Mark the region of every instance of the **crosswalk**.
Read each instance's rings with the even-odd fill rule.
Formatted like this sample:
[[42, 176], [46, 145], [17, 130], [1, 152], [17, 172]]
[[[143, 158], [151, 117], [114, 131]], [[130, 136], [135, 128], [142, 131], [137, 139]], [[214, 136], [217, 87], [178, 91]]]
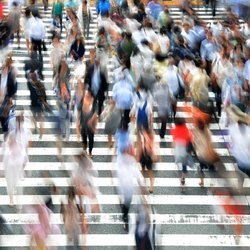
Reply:
[[[174, 158], [172, 146], [172, 139], [168, 130], [164, 141], [158, 136], [159, 128], [159, 120], [155, 111], [154, 114], [155, 119], [154, 126], [157, 135], [156, 140], [160, 145], [159, 153], [161, 157], [161, 161], [155, 165], [155, 189], [154, 194], [146, 197], [148, 203], [153, 205], [158, 214], [153, 215], [155, 223], [162, 227], [157, 242], [157, 249], [239, 249], [248, 249], [250, 245], [250, 236], [248, 232], [250, 228], [250, 216], [248, 215], [250, 202], [250, 195], [241, 195], [237, 197], [237, 205], [245, 206], [246, 214], [239, 215], [238, 220], [232, 215], [225, 215], [217, 209], [222, 204], [227, 204], [226, 195], [218, 196], [208, 193], [208, 188], [213, 187], [220, 188], [237, 186], [238, 180], [235, 175], [237, 168], [226, 146], [229, 140], [225, 130], [221, 129], [214, 119], [211, 124], [212, 140], [216, 150], [221, 157], [229, 177], [227, 182], [205, 170], [206, 175], [204, 188], [199, 188], [199, 178], [195, 169], [189, 169], [188, 177], [186, 182], [187, 190], [186, 195], [181, 195], [181, 184], [177, 173], [178, 168], [174, 163]], [[64, 160], [63, 164], [57, 159], [56, 134], [54, 120], [47, 118], [44, 124], [45, 133], [41, 139], [37, 131], [32, 134], [32, 147], [28, 150], [29, 160], [25, 169], [25, 176], [20, 185], [23, 189], [23, 195], [16, 195], [22, 206], [40, 203], [40, 199], [47, 199], [51, 185], [56, 185], [60, 191], [60, 194], [52, 195], [55, 213], [51, 215], [51, 223], [57, 225], [61, 230], [62, 234], [48, 236], [47, 245], [59, 249], [65, 249], [68, 245], [67, 237], [63, 225], [63, 220], [60, 214], [60, 206], [62, 201], [66, 202], [67, 189], [71, 184], [69, 172], [74, 169], [75, 165], [72, 156], [79, 151], [74, 123], [71, 124], [69, 141], [64, 141], [62, 153]], [[82, 235], [79, 235], [80, 245], [86, 244], [87, 249], [111, 249], [115, 250], [134, 249], [135, 245], [134, 235], [123, 230], [119, 198], [116, 191], [117, 179], [112, 177], [114, 166], [112, 159], [113, 152], [107, 148], [107, 136], [103, 134], [104, 122], [98, 122], [98, 134], [95, 137], [95, 146], [93, 150], [94, 159], [94, 169], [98, 171], [98, 177], [94, 178], [94, 182], [101, 192], [96, 196], [101, 208], [100, 213], [95, 214], [85, 213], [89, 228], [85, 244]], [[30, 242], [30, 236], [23, 231], [23, 225], [38, 223], [38, 218], [36, 214], [28, 213], [9, 207], [9, 198], [6, 191], [6, 182], [4, 176], [4, 165], [0, 163], [0, 213], [5, 220], [5, 224], [0, 226], [0, 249], [28, 249]], [[21, 48], [17, 50], [17, 45], [13, 43], [13, 59], [18, 71], [18, 88], [16, 104], [17, 109], [23, 108], [27, 119], [31, 119], [31, 113], [29, 109], [30, 102], [23, 67], [23, 63], [28, 57], [24, 39], [21, 38]], [[55, 93], [51, 90], [52, 70], [49, 61], [49, 53], [44, 51], [44, 83], [47, 89], [47, 94], [50, 105], [54, 108], [56, 104]], [[195, 7], [199, 17], [209, 23], [215, 20], [223, 20], [226, 10], [222, 7], [218, 8], [217, 15], [214, 19], [210, 8]], [[86, 42], [86, 60], [89, 56], [89, 49], [94, 46], [94, 40], [97, 29], [97, 15], [93, 6], [93, 22], [90, 27], [90, 37]], [[236, 243], [232, 225], [236, 225], [239, 218], [244, 227], [243, 234], [238, 245]], [[51, 21], [51, 5], [46, 12], [39, 6], [45, 25], [49, 26]], [[190, 125], [190, 115], [182, 110], [184, 104], [181, 101], [178, 105], [178, 116], [187, 118], [188, 125]], [[181, 19], [181, 14], [178, 8], [171, 7], [170, 12], [173, 19], [177, 21]], [[135, 222], [135, 214], [133, 208], [137, 197], [133, 199], [130, 217], [131, 231]], [[112, 72], [113, 66], [111, 62], [108, 64], [110, 81], [112, 85]], [[250, 181], [246, 178], [243, 185], [245, 190], [250, 189]], [[32, 123], [28, 123], [28, 127], [34, 129]], [[225, 230], [217, 226], [225, 225]], [[0, 149], [0, 158], [3, 153]], [[4, 140], [2, 134], [0, 140]], [[8, 12], [5, 7], [4, 13]], [[62, 39], [66, 38], [64, 33]], [[49, 37], [46, 43], [49, 44]]]

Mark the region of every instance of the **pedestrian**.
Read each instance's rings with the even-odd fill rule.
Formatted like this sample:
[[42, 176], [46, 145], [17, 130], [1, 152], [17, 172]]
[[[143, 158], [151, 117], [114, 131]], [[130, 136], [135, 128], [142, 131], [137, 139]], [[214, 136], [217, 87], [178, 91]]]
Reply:
[[90, 30], [90, 23], [92, 22], [93, 16], [91, 8], [87, 0], [83, 0], [78, 9], [78, 18], [81, 24], [82, 30], [84, 32], [82, 32], [86, 40], [87, 39], [89, 38]]
[[70, 49], [70, 52], [69, 52], [71, 56], [74, 61], [75, 62], [79, 62], [83, 61], [85, 52], [85, 47], [84, 38], [80, 35], [82, 34], [78, 34], [77, 33], [76, 38], [73, 42]]
[[28, 51], [29, 55], [31, 51], [30, 37], [30, 33], [31, 17], [32, 19], [31, 15], [31, 11], [29, 7], [26, 7], [24, 14], [22, 18], [22, 29], [24, 37], [26, 41], [26, 47]]
[[152, 129], [150, 130], [143, 130], [142, 133], [142, 139], [139, 141], [141, 142], [139, 146], [138, 155], [138, 159], [141, 165], [142, 173], [143, 176], [146, 177], [146, 171], [145, 171], [147, 168], [148, 175], [150, 180], [150, 184], [149, 193], [153, 194], [154, 190], [154, 175], [153, 170], [155, 162], [160, 158], [156, 155], [159, 153], [157, 149], [157, 144], [156, 146], [154, 138], [155, 136], [153, 131]]
[[33, 11], [33, 17], [30, 24], [30, 38], [32, 45], [32, 51], [39, 52], [39, 59], [42, 60], [42, 44], [46, 34], [45, 26], [42, 20], [38, 11]]
[[[87, 150], [87, 145], [89, 145], [89, 155], [92, 159], [93, 157], [92, 152], [94, 144], [94, 134], [96, 133], [97, 119], [97, 115], [95, 107], [94, 99], [93, 95], [90, 90], [86, 89], [82, 100], [79, 104], [77, 108], [76, 125], [77, 137], [79, 144], [80, 142], [80, 134], [82, 138], [82, 143], [84, 151]], [[87, 143], [87, 138], [89, 141], [89, 143]]]
[[85, 79], [84, 81], [85, 85], [88, 85], [94, 97], [94, 101], [97, 108], [97, 112], [98, 116], [100, 116], [102, 112], [105, 99], [106, 92], [108, 89], [108, 85], [106, 76], [101, 66], [101, 58], [98, 59], [96, 58], [94, 63], [89, 66], [86, 73]]
[[124, 147], [121, 155], [117, 160], [116, 166], [117, 171], [118, 183], [118, 192], [121, 198], [122, 219], [124, 223], [124, 229], [128, 231], [128, 224], [129, 220], [128, 215], [132, 201], [133, 195], [136, 194], [141, 194], [141, 189], [143, 186], [143, 178], [139, 170], [136, 166], [136, 160], [133, 156], [128, 153], [130, 148], [126, 147]]
[[54, 0], [52, 5], [52, 9], [51, 13], [53, 18], [53, 20], [57, 18], [57, 17], [59, 18], [60, 26], [60, 33], [62, 32], [63, 24], [62, 26], [63, 12], [63, 7], [64, 9], [63, 1], [61, 0]]
[[17, 3], [18, 2], [14, 2], [13, 1], [12, 6], [8, 15], [8, 22], [12, 33], [13, 41], [14, 39], [15, 33], [17, 38], [18, 49], [20, 49], [20, 22], [21, 14], [20, 9]]
[[[9, 196], [10, 201], [9, 206], [13, 207], [14, 203], [14, 194], [22, 195], [21, 181], [24, 177], [24, 168], [28, 160], [27, 148], [31, 135], [29, 131], [23, 129], [22, 126], [21, 115], [17, 119], [16, 129], [12, 131], [8, 134], [4, 148], [4, 153], [3, 162], [5, 170], [5, 176], [7, 184], [7, 192]], [[20, 199], [17, 203], [19, 209], [21, 208], [20, 203]]]
[[74, 187], [70, 187], [68, 190], [68, 195], [67, 204], [62, 204], [61, 207], [61, 211], [63, 218], [65, 230], [67, 235], [67, 239], [68, 243], [74, 242], [73, 243], [74, 249], [80, 249], [79, 243], [79, 239], [78, 238], [80, 234], [80, 228], [79, 224], [80, 220], [80, 214], [76, 202], [75, 192]]
[[192, 134], [193, 134], [193, 143], [195, 152], [200, 164], [199, 170], [199, 174], [201, 179], [199, 183], [200, 187], [204, 187], [204, 168], [208, 168], [213, 171], [215, 169], [214, 164], [219, 161], [219, 157], [215, 150], [214, 149], [212, 144], [211, 133], [209, 129], [206, 124], [202, 120], [198, 120]]
[[170, 131], [170, 132], [173, 137], [173, 143], [175, 160], [176, 165], [181, 164], [182, 168], [181, 173], [181, 182], [182, 192], [186, 192], [185, 185], [185, 181], [187, 173], [187, 165], [188, 165], [193, 168], [192, 164], [191, 157], [189, 153], [189, 148], [192, 142], [192, 136], [190, 132], [185, 123], [185, 120], [181, 118], [176, 118], [175, 121], [175, 125]]
[[43, 85], [37, 77], [36, 73], [32, 72], [29, 75], [30, 79], [27, 84], [30, 92], [31, 105], [30, 107], [33, 117], [33, 121], [35, 129], [36, 131], [37, 129], [37, 122], [39, 122], [39, 129], [40, 139], [41, 139], [44, 132], [43, 121], [44, 121], [43, 112], [50, 109], [46, 99], [46, 94], [44, 85]]
[[155, 89], [153, 93], [154, 99], [156, 103], [157, 106], [158, 116], [160, 119], [161, 125], [159, 134], [162, 139], [164, 139], [165, 136], [167, 123], [170, 123], [171, 121], [171, 115], [173, 111], [172, 108], [172, 106], [175, 101], [175, 100], [174, 96], [170, 93], [169, 89], [168, 84], [164, 83], [158, 83], [160, 84], [156, 84]]
[[10, 109], [14, 102], [14, 98], [17, 91], [17, 80], [16, 80], [18, 73], [17, 69], [14, 67], [13, 63], [12, 56], [9, 54], [5, 60], [5, 61], [2, 66], [2, 69], [0, 81], [0, 121], [2, 128], [4, 136], [4, 138], [7, 134], [8, 130], [8, 117]]

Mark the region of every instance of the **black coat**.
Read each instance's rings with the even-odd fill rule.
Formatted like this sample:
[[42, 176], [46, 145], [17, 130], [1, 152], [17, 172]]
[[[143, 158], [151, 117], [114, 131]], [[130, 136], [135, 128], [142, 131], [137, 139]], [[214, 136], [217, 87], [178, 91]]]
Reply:
[[[100, 70], [100, 86], [99, 90], [97, 94], [99, 96], [103, 96], [108, 89], [108, 85], [106, 77], [104, 73]], [[92, 84], [92, 79], [94, 75], [95, 64], [91, 64], [87, 69], [86, 75], [85, 78], [85, 84], [89, 86], [91, 90]]]

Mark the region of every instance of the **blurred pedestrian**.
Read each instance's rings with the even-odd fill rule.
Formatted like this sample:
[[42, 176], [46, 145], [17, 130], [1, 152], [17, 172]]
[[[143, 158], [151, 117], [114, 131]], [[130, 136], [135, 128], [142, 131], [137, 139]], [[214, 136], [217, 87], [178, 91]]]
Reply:
[[190, 132], [185, 123], [185, 120], [180, 118], [176, 119], [174, 128], [171, 129], [170, 132], [173, 137], [173, 143], [175, 160], [176, 165], [181, 164], [182, 168], [181, 173], [181, 182], [182, 192], [186, 192], [185, 185], [185, 181], [187, 173], [187, 165], [188, 165], [193, 168], [193, 163], [191, 159], [190, 152], [190, 147], [192, 144], [192, 136]]
[[31, 17], [32, 19], [31, 15], [31, 11], [29, 7], [26, 7], [25, 11], [22, 18], [22, 29], [24, 37], [26, 41], [26, 47], [28, 51], [29, 55], [31, 50], [30, 37], [30, 33]]
[[[76, 124], [77, 138], [79, 143], [80, 141], [80, 134], [82, 138], [82, 142], [83, 148], [85, 150], [87, 150], [88, 143], [89, 145], [89, 155], [91, 158], [93, 157], [92, 152], [94, 145], [94, 135], [96, 132], [96, 128], [98, 120], [97, 119], [97, 115], [94, 100], [94, 98], [90, 90], [85, 90], [85, 93], [82, 100], [79, 104], [77, 108]], [[88, 142], [89, 139], [89, 144]]]

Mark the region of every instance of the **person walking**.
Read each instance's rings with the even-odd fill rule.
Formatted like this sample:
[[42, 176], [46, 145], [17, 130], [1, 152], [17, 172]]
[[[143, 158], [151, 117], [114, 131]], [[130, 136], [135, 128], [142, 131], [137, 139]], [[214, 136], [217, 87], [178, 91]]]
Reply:
[[30, 24], [30, 38], [32, 45], [32, 51], [39, 52], [39, 59], [42, 60], [42, 44], [46, 34], [45, 26], [41, 18], [40, 17], [39, 12], [35, 10], [34, 12], [33, 10], [33, 17]]
[[84, 152], [87, 148], [87, 137], [89, 141], [89, 155], [92, 159], [93, 157], [92, 152], [94, 144], [94, 135], [96, 131], [97, 121], [97, 114], [95, 108], [94, 98], [90, 90], [85, 90], [85, 92], [84, 96], [82, 100], [79, 104], [77, 110], [78, 110], [76, 118], [76, 129], [78, 142], [80, 142], [80, 134], [82, 138], [82, 141]]
[[87, 0], [83, 0], [81, 4], [78, 9], [78, 18], [80, 21], [84, 37], [86, 38], [84, 39], [88, 39], [89, 37], [90, 24], [93, 18], [93, 16], [91, 8]]

